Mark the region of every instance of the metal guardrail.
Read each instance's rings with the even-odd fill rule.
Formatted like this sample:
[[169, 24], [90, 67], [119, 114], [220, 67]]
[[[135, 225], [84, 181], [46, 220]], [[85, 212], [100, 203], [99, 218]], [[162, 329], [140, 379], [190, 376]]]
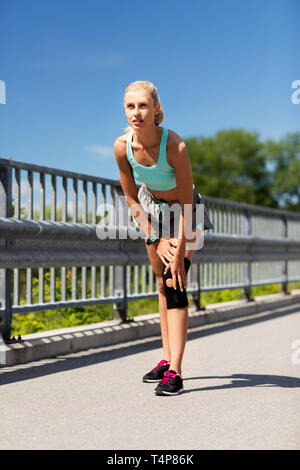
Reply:
[[[158, 288], [142, 237], [124, 200], [120, 181], [106, 179], [7, 159], [0, 159], [0, 332], [7, 342], [10, 338], [12, 314], [107, 303], [113, 303], [116, 316], [125, 322], [128, 301], [158, 296]], [[200, 292], [222, 289], [242, 288], [247, 299], [251, 301], [250, 290], [252, 286], [279, 282], [286, 293], [288, 282], [300, 280], [300, 214], [214, 198], [202, 196], [215, 229], [206, 235], [203, 248], [195, 253], [192, 265], [187, 277], [187, 291], [191, 296], [195, 308], [200, 308]], [[21, 274], [26, 278], [26, 293], [20, 290]], [[48, 289], [49, 301], [44, 300]], [[34, 287], [38, 294], [34, 296]]]

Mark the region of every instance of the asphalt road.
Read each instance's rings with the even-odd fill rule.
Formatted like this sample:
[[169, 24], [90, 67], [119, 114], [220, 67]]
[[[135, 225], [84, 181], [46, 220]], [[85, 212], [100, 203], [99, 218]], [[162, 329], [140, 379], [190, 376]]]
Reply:
[[120, 345], [96, 349], [23, 365], [0, 369], [0, 396], [1, 402], [0, 449], [186, 449], [300, 449], [300, 304], [224, 323], [220, 323], [191, 330], [185, 352], [183, 370], [185, 393], [175, 397], [163, 397], [154, 395], [155, 384], [142, 383], [141, 377], [162, 358], [161, 342], [159, 337], [140, 340]]

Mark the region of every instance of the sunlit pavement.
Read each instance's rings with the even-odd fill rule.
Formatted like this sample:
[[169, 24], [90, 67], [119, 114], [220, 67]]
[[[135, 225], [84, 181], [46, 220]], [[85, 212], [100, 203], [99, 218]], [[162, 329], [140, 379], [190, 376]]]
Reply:
[[173, 397], [161, 397], [154, 394], [156, 384], [142, 383], [142, 376], [152, 368], [163, 358], [160, 337], [154, 337], [68, 355], [27, 364], [0, 369], [1, 429], [0, 449], [300, 449], [300, 303], [276, 310], [190, 330], [183, 363], [183, 371], [185, 394]]

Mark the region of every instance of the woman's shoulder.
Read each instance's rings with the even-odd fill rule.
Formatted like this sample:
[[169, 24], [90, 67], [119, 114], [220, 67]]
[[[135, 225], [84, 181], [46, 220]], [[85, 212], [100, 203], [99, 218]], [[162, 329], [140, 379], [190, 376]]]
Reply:
[[168, 138], [167, 143], [170, 156], [172, 157], [173, 153], [175, 155], [179, 152], [185, 147], [185, 143], [184, 141], [179, 134], [174, 131], [170, 129], [168, 129]]
[[115, 153], [119, 154], [123, 155], [122, 154], [126, 155], [127, 149], [126, 151], [127, 143], [127, 138], [130, 131], [127, 131], [122, 135], [116, 138], [114, 142], [114, 147]]
[[127, 142], [127, 138], [130, 132], [130, 130], [129, 130], [123, 134], [115, 139], [115, 143], [126, 144]]
[[175, 163], [181, 153], [181, 152], [185, 150], [185, 143], [178, 133], [170, 129], [168, 129], [167, 151], [167, 160], [170, 166], [173, 168], [175, 167]]

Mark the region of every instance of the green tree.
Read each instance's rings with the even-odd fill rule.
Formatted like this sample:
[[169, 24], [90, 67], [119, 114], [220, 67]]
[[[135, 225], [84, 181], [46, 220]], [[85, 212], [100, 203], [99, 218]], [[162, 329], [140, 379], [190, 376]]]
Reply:
[[185, 140], [192, 165], [194, 183], [200, 194], [221, 198], [234, 201], [271, 207], [277, 207], [277, 203], [270, 192], [270, 175], [267, 169], [267, 154], [264, 143], [259, 141], [258, 132], [249, 132], [242, 129], [231, 130], [221, 130], [213, 137], [189, 138]]
[[279, 207], [292, 211], [300, 211], [300, 132], [295, 132], [293, 133], [289, 133], [277, 142], [271, 140], [267, 140], [266, 145], [269, 160], [273, 166], [272, 177], [270, 184], [270, 189]]

